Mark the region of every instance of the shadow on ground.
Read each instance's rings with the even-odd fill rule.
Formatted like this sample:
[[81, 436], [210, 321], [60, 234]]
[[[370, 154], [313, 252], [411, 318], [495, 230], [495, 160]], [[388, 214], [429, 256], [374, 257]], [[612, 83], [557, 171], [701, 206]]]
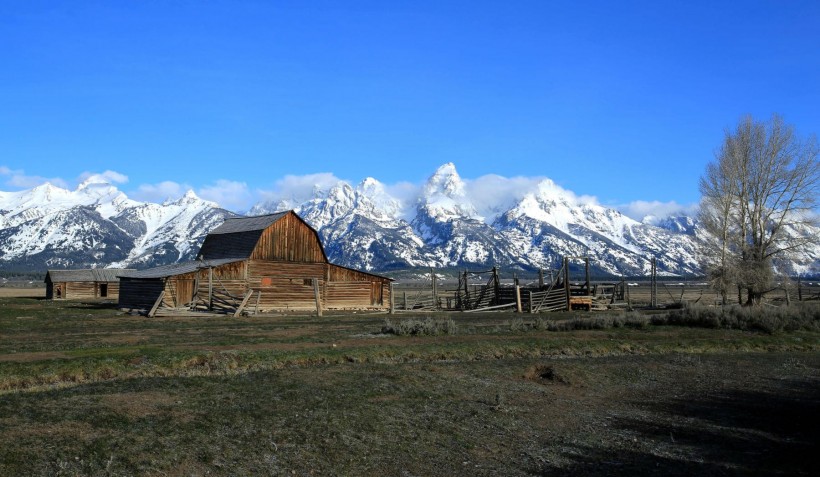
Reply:
[[609, 421], [608, 435], [618, 436], [616, 445], [574, 445], [568, 442], [560, 448], [559, 454], [572, 464], [555, 469], [545, 462], [537, 473], [544, 475], [813, 475], [820, 466], [820, 380], [814, 378], [803, 380], [786, 380], [771, 383], [772, 389], [757, 391], [726, 390], [698, 398], [635, 403], [639, 417], [615, 418]]

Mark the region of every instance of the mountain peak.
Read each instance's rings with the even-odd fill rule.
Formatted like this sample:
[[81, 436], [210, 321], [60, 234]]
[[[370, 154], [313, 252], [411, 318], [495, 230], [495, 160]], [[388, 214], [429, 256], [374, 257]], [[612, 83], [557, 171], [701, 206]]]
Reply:
[[217, 203], [200, 198], [192, 189], [188, 189], [179, 199], [174, 200], [169, 198], [161, 204], [164, 206], [173, 205], [184, 205], [203, 204], [213, 208], [219, 208], [219, 205]]
[[[49, 182], [45, 182], [27, 191], [21, 192], [22, 196], [27, 198], [26, 201], [32, 201], [31, 204], [38, 204], [42, 205], [57, 200], [63, 200], [70, 196], [71, 192], [60, 187], [56, 186]], [[16, 208], [10, 205], [7, 205], [8, 208]]]
[[384, 187], [382, 183], [376, 179], [372, 177], [368, 177], [360, 182], [359, 187], [361, 190], [382, 189]]
[[475, 208], [467, 197], [465, 184], [460, 177], [453, 163], [448, 163], [439, 167], [436, 171], [428, 180], [424, 187], [419, 201], [419, 205], [426, 215], [436, 221], [445, 222], [460, 218], [481, 219]]
[[440, 166], [428, 180], [424, 188], [424, 196], [442, 195], [450, 198], [465, 197], [465, 185], [457, 171], [454, 164], [451, 162]]
[[550, 200], [562, 199], [570, 203], [574, 203], [575, 202], [573, 193], [566, 190], [559, 186], [552, 180], [548, 178], [546, 178], [537, 183], [536, 194], [539, 198]]
[[55, 189], [58, 188], [51, 183], [51, 182], [47, 181], [43, 183], [32, 188], [31, 190], [42, 191], [46, 191]]

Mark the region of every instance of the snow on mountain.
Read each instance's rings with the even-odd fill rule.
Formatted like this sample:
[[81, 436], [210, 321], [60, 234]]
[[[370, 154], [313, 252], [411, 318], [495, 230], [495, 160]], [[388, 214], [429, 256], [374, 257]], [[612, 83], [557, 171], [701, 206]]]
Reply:
[[526, 194], [520, 202], [497, 220], [494, 225], [509, 237], [508, 242], [517, 242], [522, 255], [553, 263], [561, 256], [590, 256], [595, 267], [604, 272], [617, 275], [625, 274], [632, 275], [649, 273], [651, 256], [657, 256], [660, 270], [670, 273], [695, 273], [698, 268], [695, 258], [695, 244], [691, 238], [681, 238], [669, 231], [638, 222], [615, 210], [576, 198], [574, 194], [562, 189], [549, 180], [544, 180], [531, 192]]
[[144, 203], [128, 209], [111, 219], [122, 228], [136, 228], [139, 232], [134, 243], [134, 247], [123, 261], [111, 265], [118, 267], [144, 267], [186, 260], [194, 258], [201, 244], [209, 231], [224, 222], [225, 218], [235, 215], [220, 209], [216, 203], [201, 199], [195, 195], [193, 191], [189, 191], [177, 201], [167, 201], [162, 204]]
[[[696, 246], [697, 222], [689, 217], [648, 218], [641, 222], [559, 187], [552, 180], [519, 178], [504, 185], [515, 193], [487, 193], [486, 186], [505, 182], [499, 175], [472, 182], [462, 180], [452, 162], [438, 168], [411, 199], [393, 197], [386, 186], [370, 176], [354, 186], [325, 173], [321, 185], [303, 187], [296, 196], [271, 197], [250, 209], [250, 215], [293, 209], [318, 231], [330, 261], [355, 268], [384, 273], [409, 267], [485, 268], [495, 266], [528, 270], [558, 267], [563, 256], [589, 256], [595, 271], [617, 275], [648, 275], [652, 256], [656, 258], [661, 274], [696, 274], [699, 270]], [[142, 268], [194, 258], [206, 234], [234, 214], [196, 196], [191, 190], [179, 199], [159, 204], [133, 201], [99, 175], [90, 177], [72, 191], [46, 184], [25, 191], [0, 193], [0, 268], [20, 268], [110, 266]], [[817, 273], [820, 268], [820, 249], [815, 249], [777, 265], [792, 272]], [[817, 233], [814, 229], [792, 230], [795, 235]]]
[[222, 222], [230, 213], [218, 208], [217, 204], [200, 199], [191, 191], [177, 201], [164, 204], [143, 203], [132, 200], [100, 176], [91, 176], [72, 191], [46, 183], [29, 190], [17, 192], [3, 192], [0, 196], [0, 265], [8, 268], [25, 266], [34, 268], [69, 267], [133, 266], [172, 262], [193, 255], [209, 230]]
[[696, 233], [697, 225], [695, 219], [691, 217], [683, 215], [674, 215], [661, 218], [651, 216], [644, 218], [643, 223], [654, 225], [661, 228], [675, 232], [689, 235], [693, 235]]
[[422, 265], [427, 262], [418, 254], [423, 242], [414, 232], [407, 222], [400, 218], [403, 209], [400, 201], [387, 194], [383, 185], [373, 178], [367, 178], [355, 187], [341, 180], [328, 191], [300, 205], [296, 210], [309, 224], [318, 230], [327, 254], [332, 261], [367, 270], [383, 270]]
[[[448, 163], [439, 167], [425, 184], [416, 205], [415, 216], [411, 224], [416, 233], [428, 244], [434, 246], [446, 246], [446, 242], [454, 240], [453, 232], [456, 222], [470, 223], [475, 227], [481, 228], [481, 225], [485, 225], [467, 196], [465, 190], [465, 185], [457, 172], [453, 163]], [[486, 253], [472, 250], [473, 255]], [[445, 252], [448, 256], [452, 254], [452, 249], [449, 254]], [[458, 240], [463, 243], [463, 238]]]
[[428, 180], [424, 186], [418, 204], [419, 213], [427, 216], [437, 222], [445, 222], [464, 218], [481, 220], [481, 218], [465, 192], [465, 185], [452, 162], [440, 166], [437, 170]]

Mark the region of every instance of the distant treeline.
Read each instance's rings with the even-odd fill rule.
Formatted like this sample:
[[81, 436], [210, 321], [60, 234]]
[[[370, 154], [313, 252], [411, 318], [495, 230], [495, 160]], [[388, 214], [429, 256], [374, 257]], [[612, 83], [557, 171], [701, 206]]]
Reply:
[[41, 281], [41, 282], [45, 279], [46, 271], [30, 271], [0, 270], [0, 278], [4, 278], [10, 281]]

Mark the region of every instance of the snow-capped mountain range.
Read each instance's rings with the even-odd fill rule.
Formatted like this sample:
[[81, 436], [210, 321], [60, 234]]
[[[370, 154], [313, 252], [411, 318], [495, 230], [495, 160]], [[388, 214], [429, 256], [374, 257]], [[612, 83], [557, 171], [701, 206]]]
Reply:
[[[659, 270], [666, 274], [698, 274], [699, 268], [696, 246], [697, 223], [690, 217], [647, 218], [643, 223], [632, 219], [615, 210], [580, 198], [546, 178], [524, 191], [511, 203], [473, 203], [453, 163], [440, 166], [412, 200], [393, 197], [384, 185], [372, 177], [354, 186], [342, 180], [328, 189], [316, 188], [308, 200], [279, 199], [256, 204], [247, 214], [253, 216], [292, 208], [319, 232], [331, 262], [384, 274], [411, 267], [487, 268], [493, 266], [525, 270], [557, 267], [563, 256], [589, 256], [595, 271], [617, 275], [648, 275], [651, 258], [656, 256]], [[72, 192], [47, 183], [26, 191], [0, 192], [0, 268], [15, 269], [77, 268], [110, 266], [142, 268], [194, 258], [206, 234], [234, 214], [189, 192], [178, 200], [159, 204], [132, 200], [100, 176], [91, 176]], [[820, 250], [813, 250], [791, 262], [792, 272], [819, 273]]]
[[188, 259], [194, 256], [208, 231], [222, 223], [226, 217], [236, 215], [198, 197], [191, 191], [179, 199], [161, 204], [139, 202], [132, 200], [100, 176], [91, 176], [72, 191], [46, 183], [29, 190], [14, 192], [0, 192], [0, 268], [42, 270], [49, 268], [124, 267], [145, 267]]

